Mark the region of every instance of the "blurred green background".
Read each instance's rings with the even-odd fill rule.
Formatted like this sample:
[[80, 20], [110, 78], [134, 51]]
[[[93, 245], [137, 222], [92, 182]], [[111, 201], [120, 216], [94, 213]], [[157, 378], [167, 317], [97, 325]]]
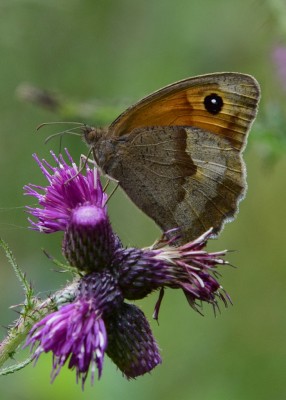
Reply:
[[[236, 221], [226, 226], [219, 239], [210, 243], [209, 249], [236, 249], [227, 257], [238, 269], [224, 267], [222, 282], [235, 303], [215, 318], [210, 307], [205, 307], [205, 318], [191, 311], [181, 291], [168, 290], [162, 306], [159, 326], [151, 320], [152, 328], [162, 350], [163, 363], [150, 374], [129, 383], [106, 357], [102, 379], [91, 387], [88, 381], [84, 393], [75, 381], [75, 373], [64, 368], [54, 383], [50, 385], [51, 355], [42, 356], [34, 369], [31, 364], [19, 373], [0, 378], [0, 400], [69, 399], [135, 399], [220, 400], [285, 399], [286, 346], [285, 342], [286, 320], [285, 314], [286, 300], [285, 232], [286, 210], [286, 112], [286, 95], [272, 60], [273, 48], [286, 45], [286, 1], [218, 0], [193, 1], [71, 0], [0, 0], [0, 150], [1, 206], [0, 235], [10, 245], [18, 262], [42, 298], [61, 287], [70, 276], [56, 272], [55, 268], [42, 252], [42, 247], [60, 259], [61, 235], [44, 235], [28, 230], [23, 206], [32, 200], [23, 197], [23, 184], [45, 182], [30, 154], [37, 152], [39, 156], [49, 158], [49, 149], [59, 150], [59, 140], [44, 145], [44, 137], [58, 129], [50, 128], [35, 134], [35, 128], [40, 122], [58, 120], [73, 115], [90, 123], [95, 123], [98, 101], [119, 109], [165, 85], [186, 77], [215, 71], [234, 71], [252, 74], [260, 81], [263, 96], [258, 119], [254, 126], [245, 156], [247, 164], [249, 189]], [[149, 246], [160, 233], [151, 221], [140, 212], [118, 190], [108, 205], [113, 225], [126, 245]], [[0, 307], [1, 338], [5, 336], [6, 328], [18, 315], [8, 307], [22, 302], [23, 294], [9, 265], [1, 251], [0, 256]], [[24, 82], [61, 94], [67, 101], [67, 108], [59, 115], [21, 100]], [[65, 137], [62, 146], [68, 146], [75, 159], [87, 150], [79, 138]], [[156, 294], [139, 303], [150, 321]], [[110, 111], [107, 119], [111, 122], [117, 115]]]

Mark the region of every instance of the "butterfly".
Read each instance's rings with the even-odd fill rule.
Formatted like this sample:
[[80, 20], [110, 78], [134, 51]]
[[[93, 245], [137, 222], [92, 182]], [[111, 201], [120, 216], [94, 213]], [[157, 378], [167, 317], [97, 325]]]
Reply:
[[232, 220], [237, 212], [239, 203], [244, 196], [247, 188], [245, 164], [242, 158], [242, 153], [246, 145], [248, 133], [256, 116], [260, 95], [259, 83], [252, 76], [239, 73], [216, 73], [184, 79], [167, 86], [149, 95], [127, 109], [108, 128], [85, 128], [84, 133], [84, 140], [91, 147], [96, 164], [107, 176], [117, 181], [132, 201], [146, 214], [156, 222], [164, 232], [178, 227], [180, 236], [178, 243], [182, 244], [194, 239], [212, 227], [214, 236], [218, 234], [226, 221]]

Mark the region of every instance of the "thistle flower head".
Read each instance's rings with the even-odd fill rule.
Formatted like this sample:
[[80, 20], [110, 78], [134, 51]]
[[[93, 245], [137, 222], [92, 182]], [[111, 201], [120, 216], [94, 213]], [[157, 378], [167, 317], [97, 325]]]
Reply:
[[88, 272], [99, 270], [105, 265], [110, 263], [114, 250], [121, 244], [112, 230], [107, 214], [106, 202], [108, 197], [103, 191], [97, 170], [89, 168], [86, 163], [85, 168], [85, 175], [79, 170], [66, 149], [66, 153], [71, 165], [67, 164], [62, 156], [57, 157], [51, 152], [57, 167], [52, 166], [44, 160], [40, 161], [36, 155], [33, 155], [49, 183], [46, 187], [31, 184], [24, 187], [25, 194], [35, 197], [42, 208], [27, 207], [28, 212], [37, 220], [29, 219], [32, 228], [44, 233], [52, 233], [58, 231], [64, 231], [64, 239], [62, 245], [63, 253], [71, 265]]
[[52, 382], [58, 374], [65, 363], [69, 361], [68, 367], [71, 369], [76, 369], [77, 380], [81, 380], [83, 386], [90, 369], [93, 381], [96, 368], [98, 369], [98, 377], [100, 377], [102, 372], [104, 354], [107, 344], [107, 337], [105, 325], [97, 308], [95, 302], [78, 299], [74, 303], [68, 304], [62, 307], [57, 311], [48, 315], [34, 326], [30, 332], [27, 340], [26, 345], [32, 345], [32, 350], [39, 341], [39, 345], [34, 352], [34, 359], [37, 360], [42, 352], [53, 352], [53, 368], [51, 376]]
[[[57, 166], [55, 168], [45, 160], [40, 161], [36, 154], [33, 155], [49, 184], [47, 187], [31, 184], [24, 186], [25, 194], [36, 197], [39, 203], [42, 208], [27, 207], [28, 212], [32, 215], [37, 218], [37, 221], [29, 220], [34, 229], [46, 233], [52, 233], [58, 231], [65, 231], [71, 222], [74, 213], [76, 214], [74, 218], [79, 218], [77, 214], [80, 207], [87, 207], [86, 214], [92, 215], [93, 206], [98, 211], [100, 220], [106, 213], [106, 205], [107, 196], [103, 191], [97, 171], [90, 169], [86, 163], [86, 175], [81, 173], [66, 149], [66, 153], [71, 165], [67, 164], [61, 154], [58, 158], [52, 151], [51, 153]], [[82, 211], [82, 217], [84, 220], [84, 214]]]
[[[218, 252], [209, 253], [203, 249], [206, 245], [207, 241], [212, 235], [212, 229], [210, 229], [195, 240], [179, 247], [175, 247], [171, 246], [172, 240], [163, 239], [148, 249], [139, 250], [129, 249], [121, 251], [123, 257], [120, 274], [120, 284], [125, 297], [132, 300], [142, 298], [154, 290], [164, 287], [179, 288], [183, 289], [185, 295], [189, 303], [195, 310], [200, 312], [200, 308], [203, 301], [212, 304], [215, 308], [219, 306], [217, 300], [221, 299], [226, 306], [230, 299], [217, 280], [217, 265], [229, 264], [223, 258], [226, 254], [226, 250]], [[159, 307], [160, 303], [156, 305], [154, 316], [158, 318]]]
[[68, 364], [68, 368], [76, 370], [77, 381], [81, 380], [83, 389], [89, 372], [93, 384], [96, 368], [98, 372], [98, 378], [101, 377], [105, 352], [106, 352], [127, 378], [134, 378], [152, 370], [161, 360], [158, 347], [153, 337], [150, 326], [143, 313], [135, 306], [124, 303], [122, 294], [113, 274], [107, 271], [89, 274], [80, 280], [75, 300], [71, 303], [63, 306], [58, 310], [50, 314], [34, 325], [30, 332], [26, 342], [34, 351], [33, 357], [36, 362], [41, 354], [51, 351], [53, 355], [53, 367], [51, 377], [53, 381], [59, 373], [63, 365]]

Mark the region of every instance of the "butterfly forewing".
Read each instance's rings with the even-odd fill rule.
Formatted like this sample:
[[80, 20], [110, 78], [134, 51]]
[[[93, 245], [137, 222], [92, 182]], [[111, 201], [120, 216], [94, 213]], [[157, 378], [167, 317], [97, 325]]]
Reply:
[[[133, 129], [154, 126], [187, 126], [198, 127], [226, 137], [233, 141], [237, 147], [244, 142], [242, 135], [245, 135], [256, 114], [257, 105], [259, 96], [259, 87], [256, 80], [252, 76], [233, 73], [221, 73], [219, 74], [213, 74], [191, 78], [172, 84], [148, 96], [128, 109], [116, 119], [110, 127], [110, 134], [113, 136], [120, 136], [132, 131]], [[213, 114], [208, 111], [205, 106], [204, 101], [206, 97], [214, 93], [221, 97], [223, 104], [221, 111], [217, 114]]]

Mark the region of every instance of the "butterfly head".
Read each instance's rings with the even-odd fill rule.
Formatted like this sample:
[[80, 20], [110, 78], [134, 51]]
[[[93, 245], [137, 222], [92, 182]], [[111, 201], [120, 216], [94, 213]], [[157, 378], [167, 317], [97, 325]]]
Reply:
[[104, 128], [99, 128], [91, 127], [87, 125], [85, 125], [82, 129], [83, 135], [83, 139], [86, 143], [88, 145], [92, 147], [96, 147], [97, 144], [103, 136], [106, 131]]

